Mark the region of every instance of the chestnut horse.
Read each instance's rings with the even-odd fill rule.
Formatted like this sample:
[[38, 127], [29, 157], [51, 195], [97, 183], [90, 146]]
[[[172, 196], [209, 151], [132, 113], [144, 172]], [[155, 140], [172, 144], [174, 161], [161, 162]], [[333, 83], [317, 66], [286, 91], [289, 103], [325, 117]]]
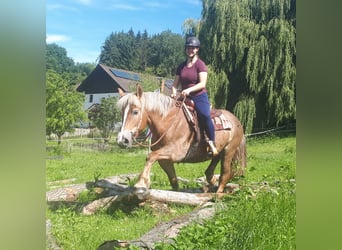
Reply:
[[229, 130], [220, 130], [216, 131], [215, 142], [219, 154], [214, 157], [207, 154], [207, 144], [202, 134], [200, 142], [196, 138], [196, 134], [187, 120], [182, 110], [175, 105], [177, 101], [170, 97], [158, 92], [144, 92], [140, 85], [137, 85], [136, 93], [125, 93], [119, 89], [120, 98], [117, 103], [117, 107], [122, 111], [123, 115], [122, 128], [118, 135], [117, 141], [121, 146], [130, 147], [134, 139], [148, 126], [152, 133], [151, 146], [151, 151], [147, 157], [145, 166], [135, 186], [135, 194], [146, 195], [150, 186], [150, 173], [152, 165], [157, 161], [168, 176], [171, 185], [174, 190], [178, 190], [178, 183], [174, 163], [184, 162], [191, 163], [206, 161], [212, 159], [205, 172], [206, 178], [210, 188], [214, 187], [216, 180], [214, 173], [215, 168], [219, 161], [221, 161], [221, 171], [219, 179], [219, 185], [216, 192], [220, 193], [224, 192], [225, 184], [235, 176], [243, 175], [246, 165], [246, 142], [242, 126], [239, 120], [231, 113], [225, 110], [220, 110], [226, 118], [230, 121], [232, 126]]

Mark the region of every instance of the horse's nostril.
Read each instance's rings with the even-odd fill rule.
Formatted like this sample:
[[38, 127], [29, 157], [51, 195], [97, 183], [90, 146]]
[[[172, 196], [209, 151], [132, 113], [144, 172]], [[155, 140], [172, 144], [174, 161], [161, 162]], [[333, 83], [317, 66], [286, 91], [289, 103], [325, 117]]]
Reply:
[[126, 144], [130, 143], [129, 142], [129, 141], [126, 137], [124, 140], [125, 145]]

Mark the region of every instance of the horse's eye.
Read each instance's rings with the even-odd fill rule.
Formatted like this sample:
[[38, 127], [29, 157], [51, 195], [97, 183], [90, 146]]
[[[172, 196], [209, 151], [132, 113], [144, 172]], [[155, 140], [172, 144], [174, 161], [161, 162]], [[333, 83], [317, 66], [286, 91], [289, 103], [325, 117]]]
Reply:
[[133, 110], [132, 113], [134, 115], [138, 115], [139, 111], [137, 110]]

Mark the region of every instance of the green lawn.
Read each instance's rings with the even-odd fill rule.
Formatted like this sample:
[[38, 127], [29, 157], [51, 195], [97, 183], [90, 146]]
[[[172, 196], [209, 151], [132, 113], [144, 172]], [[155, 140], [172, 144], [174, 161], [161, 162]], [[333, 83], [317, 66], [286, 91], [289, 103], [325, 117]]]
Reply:
[[[220, 201], [228, 207], [216, 215], [213, 219], [202, 225], [197, 224], [184, 228], [176, 240], [176, 246], [158, 244], [157, 249], [295, 249], [295, 183], [296, 161], [296, 140], [295, 136], [282, 137], [269, 136], [260, 138], [248, 138], [247, 150], [248, 164], [245, 177], [233, 180], [240, 184], [240, 190], [233, 195]], [[187, 206], [172, 205], [168, 213], [158, 213], [147, 207], [138, 207], [128, 212], [121, 208], [109, 211], [102, 211], [92, 216], [84, 216], [78, 213], [74, 207], [60, 207], [56, 209], [47, 208], [46, 217], [52, 221], [52, 231], [59, 244], [65, 249], [94, 249], [106, 240], [120, 239], [125, 240], [137, 239], [158, 223], [169, 220], [179, 215], [187, 213], [194, 208]], [[113, 143], [104, 151], [93, 150], [86, 147], [80, 147], [78, 141], [64, 142], [61, 147], [55, 148], [54, 144], [48, 143], [46, 169], [47, 191], [50, 187], [49, 182], [60, 180], [73, 179], [72, 183], [83, 183], [89, 181], [93, 181], [95, 176], [102, 178], [120, 174], [139, 173], [143, 168], [147, 152], [146, 148], [141, 149], [137, 148], [127, 150], [119, 148]], [[194, 164], [176, 164], [177, 175], [190, 181], [203, 176], [209, 162]], [[152, 188], [165, 189], [170, 189], [168, 178], [156, 163], [152, 169]], [[195, 187], [199, 184], [191, 182], [189, 187]], [[267, 189], [259, 188], [263, 185], [267, 185]], [[215, 173], [219, 173], [219, 166]]]

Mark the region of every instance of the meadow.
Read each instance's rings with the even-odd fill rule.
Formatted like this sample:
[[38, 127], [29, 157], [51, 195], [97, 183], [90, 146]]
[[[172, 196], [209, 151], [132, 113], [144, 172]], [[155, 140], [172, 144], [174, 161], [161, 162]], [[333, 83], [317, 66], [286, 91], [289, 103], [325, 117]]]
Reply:
[[[291, 134], [284, 136], [270, 135], [259, 137], [247, 138], [247, 170], [244, 177], [233, 179], [231, 183], [237, 183], [241, 186], [235, 193], [216, 201], [217, 206], [225, 206], [213, 218], [203, 223], [194, 223], [182, 229], [173, 244], [156, 244], [155, 249], [282, 249], [295, 249], [296, 217], [296, 136]], [[146, 206], [140, 206], [127, 211], [120, 207], [114, 210], [103, 210], [92, 216], [81, 215], [75, 207], [69, 206], [54, 208], [47, 206], [45, 217], [51, 221], [51, 231], [56, 240], [58, 245], [67, 250], [71, 249], [84, 250], [95, 249], [104, 241], [113, 239], [132, 240], [137, 239], [161, 222], [169, 220], [192, 211], [194, 207], [182, 205], [168, 205], [169, 209], [158, 213]], [[84, 139], [65, 140], [60, 147], [53, 142], [47, 142], [46, 179], [46, 190], [50, 189], [62, 180], [68, 180], [68, 184], [93, 181], [95, 177], [102, 178], [123, 174], [138, 174], [143, 168], [147, 152], [147, 148], [120, 149], [114, 141], [104, 148], [99, 147], [97, 142]], [[180, 188], [198, 188], [199, 184], [193, 180], [204, 176], [204, 172], [209, 162], [193, 164], [176, 164], [176, 170], [178, 176], [191, 181], [186, 183], [181, 183]], [[152, 184], [151, 188], [169, 190], [170, 186], [166, 175], [156, 163], [152, 169]], [[84, 192], [79, 198], [82, 203], [94, 198], [92, 192]], [[136, 180], [132, 179], [129, 184], [133, 185]], [[217, 167], [216, 174], [220, 173]]]

